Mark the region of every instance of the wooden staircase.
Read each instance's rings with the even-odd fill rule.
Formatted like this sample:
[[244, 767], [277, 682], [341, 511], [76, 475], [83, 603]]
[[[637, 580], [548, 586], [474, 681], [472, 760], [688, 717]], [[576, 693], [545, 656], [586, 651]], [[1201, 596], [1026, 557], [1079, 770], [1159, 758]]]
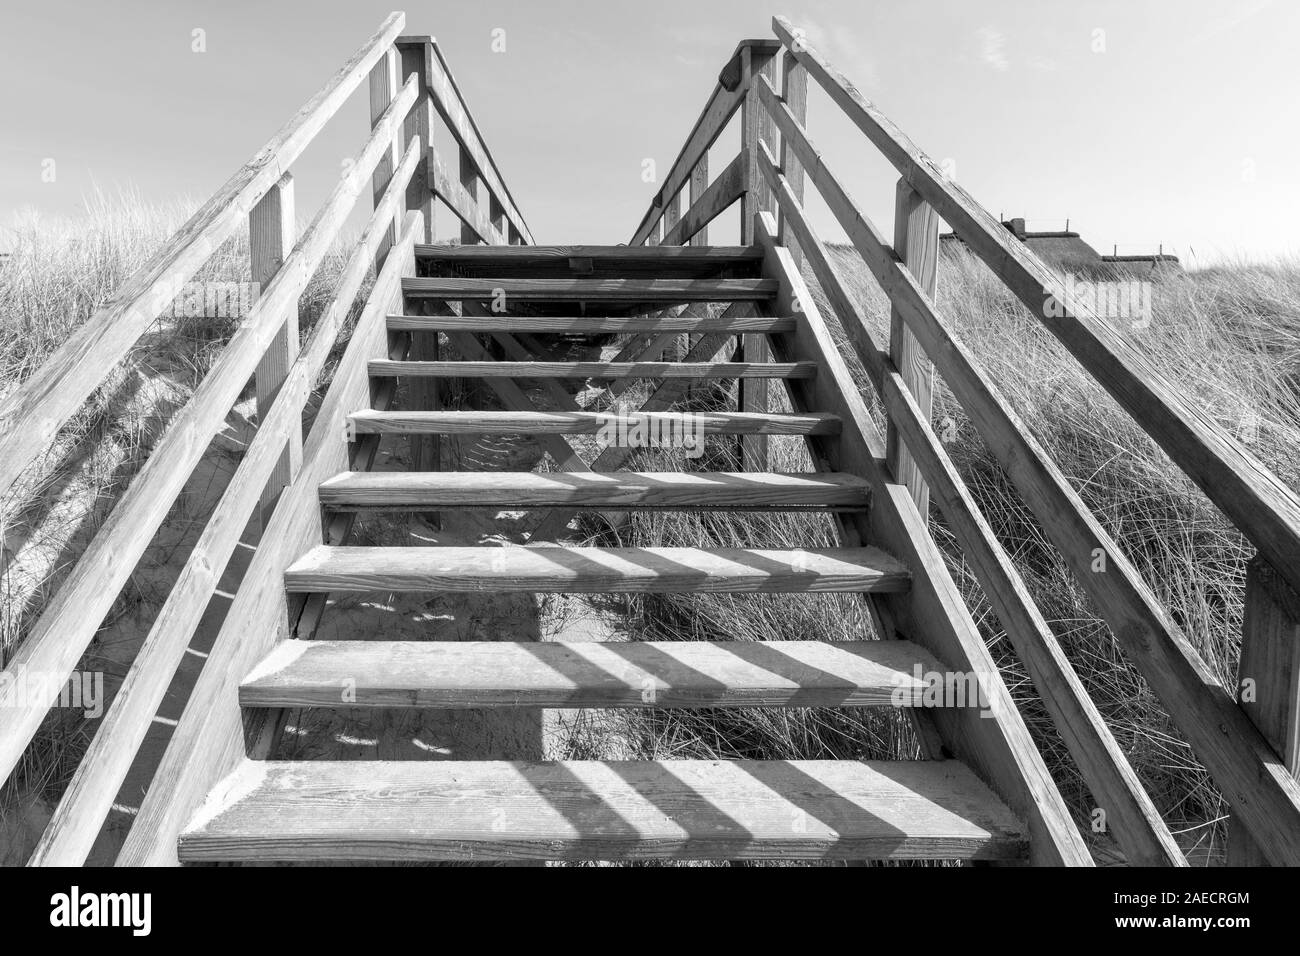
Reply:
[[[1026, 827], [978, 777], [956, 759], [901, 763], [866, 761], [420, 761], [285, 761], [246, 759], [212, 794], [179, 839], [183, 861], [646, 859], [1016, 859], [1026, 854]], [[238, 694], [244, 708], [894, 707], [921, 700], [924, 675], [946, 670], [926, 649], [906, 640], [627, 643], [389, 642], [316, 641], [302, 633], [278, 646], [243, 679]], [[663, 320], [636, 314], [694, 303], [753, 303], [758, 314], [724, 319], [675, 316], [668, 327], [682, 336], [791, 330], [793, 319], [775, 314], [776, 279], [726, 275], [759, 268], [760, 248], [424, 248], [418, 271], [467, 274], [404, 281], [405, 311], [388, 319], [389, 332], [604, 334], [664, 330]], [[911, 576], [905, 564], [877, 547], [786, 549], [571, 547], [356, 547], [336, 542], [309, 549], [283, 574], [286, 593], [319, 597], [357, 592], [745, 592], [907, 594]], [[436, 512], [469, 506], [516, 510], [793, 509], [863, 515], [871, 505], [867, 482], [844, 472], [346, 472], [321, 482], [318, 499], [327, 516], [380, 511]], [[814, 361], [550, 361], [535, 355], [527, 361], [370, 361], [370, 378], [574, 379], [593, 383], [621, 379], [813, 379], [819, 371]], [[356, 408], [348, 419], [349, 435], [576, 434], [632, 413], [398, 409]], [[707, 434], [838, 435], [841, 418], [823, 409], [798, 414], [722, 412], [698, 416]], [[493, 314], [481, 305], [505, 289], [510, 314]], [[431, 300], [442, 310], [457, 315], [418, 315]], [[599, 278], [571, 278], [574, 266]]]
[[[42, 459], [189, 281], [245, 227], [258, 297], [0, 671], [0, 781], [34, 787], [25, 757], [214, 438], [254, 382], [258, 425], [67, 784], [30, 865], [83, 865], [125, 799], [130, 820], [118, 865], [321, 860], [912, 859], [1187, 865], [1182, 851], [1021, 575], [937, 431], [933, 379], [940, 374], [967, 440], [977, 438], [1105, 625], [1231, 809], [1228, 862], [1300, 866], [1300, 497], [1205, 409], [1170, 386], [1148, 356], [984, 210], [786, 20], [736, 47], [626, 246], [538, 246], [433, 36], [404, 34], [405, 16], [395, 12], [234, 176], [35, 373], [0, 396], [0, 492]], [[1016, 320], [1052, 335], [1257, 550], [1245, 573], [1237, 684], [1213, 670], [1111, 533], [1018, 415], [937, 298], [940, 218], [1024, 308]], [[896, 707], [924, 759], [899, 764], [864, 761], [285, 761], [279, 745], [291, 709], [403, 709]], [[409, 642], [316, 639], [331, 596], [375, 592], [753, 593], [856, 594], [872, 627], [768, 641], [607, 643]], [[564, 547], [572, 514], [684, 509], [824, 512], [835, 539], [763, 548]], [[385, 512], [429, 515], [476, 507], [536, 514], [527, 546], [358, 546], [357, 516]], [[809, 95], [824, 96], [898, 173], [893, 234], [888, 240], [831, 168], [807, 128]], [[292, 171], [302, 153], [361, 86], [368, 86], [370, 132], [307, 227], [297, 229]], [[527, 434], [554, 465], [549, 472], [441, 471], [441, 442]], [[740, 448], [710, 471], [628, 471], [627, 435], [647, 431]], [[302, 300], [363, 195], [374, 207], [305, 335], [298, 325]], [[1063, 746], [1051, 766], [1073, 789], [1067, 805], [1020, 712], [1048, 717]], [[773, 473], [765, 450], [771, 436], [796, 436], [808, 451], [809, 473]], [[811, 190], [850, 244], [830, 250], [819, 237], [804, 202]], [[872, 277], [889, 304], [878, 316], [845, 280], [848, 268]], [[445, 408], [437, 384], [472, 380], [480, 408]], [[409, 443], [409, 472], [372, 471], [382, 444]], [[739, 208], [737, 245], [709, 245], [709, 224]], [[435, 245], [434, 207], [454, 215], [462, 244]], [[733, 120], [740, 150], [722, 169], [708, 167]], [[721, 384], [730, 398], [703, 412], [689, 398]], [[1014, 700], [1000, 675], [1006, 658], [1026, 677]], [[640, 382], [655, 384], [638, 409], [624, 404]], [[985, 603], [978, 625], [967, 602], [976, 584]], [[943, 548], [931, 530], [932, 511], [943, 516]]]

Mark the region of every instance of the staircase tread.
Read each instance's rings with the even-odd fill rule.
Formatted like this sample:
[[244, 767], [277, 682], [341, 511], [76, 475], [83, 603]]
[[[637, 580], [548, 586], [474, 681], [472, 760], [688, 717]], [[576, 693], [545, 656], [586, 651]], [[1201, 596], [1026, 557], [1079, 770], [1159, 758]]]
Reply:
[[618, 316], [527, 316], [496, 314], [481, 316], [448, 315], [444, 316], [429, 316], [394, 314], [388, 316], [388, 327], [393, 330], [504, 331], [546, 333], [600, 333], [681, 331], [694, 333], [737, 332], [788, 332], [796, 329], [796, 319], [789, 317], [768, 317]]
[[836, 473], [680, 472], [509, 472], [446, 471], [442, 472], [346, 472], [329, 478], [318, 487], [321, 503], [330, 507], [395, 507], [430, 504], [442, 507], [547, 507], [576, 506], [599, 508], [709, 507], [720, 510], [757, 508], [830, 507], [862, 509], [869, 503], [869, 484], [855, 475]]
[[750, 278], [726, 279], [582, 278], [516, 278], [480, 277], [422, 278], [402, 279], [402, 290], [408, 295], [430, 298], [471, 298], [492, 299], [504, 296], [507, 301], [564, 301], [579, 300], [624, 301], [729, 301], [771, 299], [778, 290], [777, 280]]
[[845, 858], [900, 859], [1003, 859], [1023, 857], [1027, 842], [1022, 824], [970, 770], [956, 761], [517, 761], [246, 761], [215, 789], [178, 840], [181, 861], [240, 860], [744, 859]]
[[438, 431], [443, 433], [556, 434], [593, 434], [620, 422], [630, 424], [642, 422], [668, 427], [673, 426], [698, 428], [709, 434], [821, 435], [839, 433], [843, 424], [838, 416], [827, 413], [681, 412], [624, 413], [579, 411], [574, 412], [454, 411], [382, 411], [363, 409], [349, 415], [349, 426], [359, 433], [416, 433]]
[[578, 642], [290, 640], [282, 642], [240, 685], [240, 702], [245, 706], [270, 707], [658, 707], [778, 706], [787, 707], [912, 706], [926, 689], [925, 676], [946, 670], [929, 652], [908, 641], [754, 641]]
[[694, 592], [812, 592], [841, 591], [894, 593], [906, 590], [910, 576], [904, 564], [877, 548], [775, 549], [500, 547], [354, 547], [319, 546], [312, 549], [285, 571], [285, 585], [293, 593], [396, 591], [522, 591], [554, 593], [634, 592], [645, 593]]
[[411, 361], [376, 359], [370, 361], [368, 370], [371, 377], [411, 376], [443, 377], [604, 378], [769, 378], [808, 379], [815, 376], [817, 368], [814, 362], [627, 362], [607, 361]]

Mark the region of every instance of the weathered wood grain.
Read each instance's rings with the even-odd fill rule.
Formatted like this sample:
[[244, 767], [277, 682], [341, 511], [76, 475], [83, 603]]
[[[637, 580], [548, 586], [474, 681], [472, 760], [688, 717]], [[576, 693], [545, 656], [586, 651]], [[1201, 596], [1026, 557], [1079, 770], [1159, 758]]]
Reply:
[[444, 278], [410, 278], [404, 282], [403, 289], [408, 296], [438, 298], [448, 300], [503, 298], [507, 302], [568, 301], [587, 300], [645, 302], [762, 300], [770, 297], [774, 287], [769, 280], [757, 279], [674, 280], [668, 279], [615, 279], [593, 280], [572, 279]]
[[579, 333], [687, 332], [694, 334], [750, 332], [785, 332], [794, 329], [794, 319], [750, 316], [741, 317], [645, 316], [617, 317], [591, 316], [512, 316], [500, 314], [490, 314], [479, 316], [441, 315], [437, 316], [395, 315], [388, 317], [388, 328], [393, 331], [431, 330], [476, 332]]
[[35, 458], [49, 449], [59, 429], [113, 369], [181, 289], [218, 247], [246, 222], [247, 215], [357, 87], [403, 27], [404, 15], [394, 12], [380, 28], [280, 130], [178, 230], [176, 234], [106, 304], [67, 337], [63, 345], [31, 377], [0, 400], [0, 490], [7, 490]]
[[427, 641], [292, 641], [283, 642], [241, 682], [240, 701], [246, 707], [578, 708], [811, 707], [912, 706], [924, 701], [927, 674], [943, 673], [944, 667], [929, 653], [904, 641], [579, 642]]
[[434, 412], [407, 411], [384, 412], [362, 410], [348, 416], [349, 427], [357, 434], [435, 432], [446, 434], [595, 434], [606, 428], [613, 428], [626, 421], [630, 427], [644, 421], [648, 427], [698, 429], [707, 434], [741, 434], [758, 432], [774, 435], [834, 434], [840, 430], [840, 420], [834, 415], [821, 413], [795, 414], [770, 413], [758, 415], [704, 412], [679, 413], [669, 412], [623, 414], [595, 412], [482, 412], [478, 411]]
[[245, 762], [201, 810], [179, 841], [184, 861], [598, 859], [912, 859], [1014, 859], [1025, 855], [1025, 833], [1016, 819], [980, 781], [958, 762], [760, 761], [670, 761], [528, 763], [433, 761], [341, 761]]
[[393, 212], [401, 207], [403, 190], [417, 167], [421, 152], [418, 140], [409, 144], [388, 190], [358, 240], [339, 277], [334, 297], [312, 330], [302, 350], [285, 377], [280, 393], [256, 432], [174, 584], [95, 733], [29, 864], [80, 866], [85, 861], [168, 687], [248, 522], [258, 492], [276, 460], [277, 449], [294, 429], [301, 433], [302, 410], [362, 287]]
[[813, 378], [817, 367], [811, 363], [743, 362], [718, 362], [708, 363], [589, 361], [568, 362], [546, 361], [404, 361], [376, 360], [370, 363], [370, 375], [377, 377], [543, 378], [617, 379], [622, 378]]
[[824, 508], [864, 510], [869, 502], [866, 482], [852, 475], [832, 473], [678, 472], [598, 472], [586, 473], [520, 472], [345, 472], [320, 484], [320, 503], [331, 509], [407, 509], [425, 507], [549, 508], [566, 506], [593, 509], [648, 509], [653, 508], [730, 510]]
[[396, 591], [520, 591], [554, 593], [787, 592], [897, 592], [907, 590], [908, 570], [896, 560], [876, 548], [804, 549], [605, 548], [443, 547], [341, 547], [319, 546], [296, 561], [285, 571], [285, 586], [290, 593]]

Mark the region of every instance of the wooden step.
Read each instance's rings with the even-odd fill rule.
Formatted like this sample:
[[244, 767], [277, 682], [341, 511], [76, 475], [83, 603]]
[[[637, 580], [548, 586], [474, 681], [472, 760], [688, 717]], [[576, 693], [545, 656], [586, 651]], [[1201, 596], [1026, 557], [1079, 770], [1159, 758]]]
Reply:
[[481, 708], [486, 707], [612, 708], [785, 707], [911, 706], [926, 690], [925, 674], [943, 674], [946, 668], [915, 644], [903, 641], [648, 642], [586, 643], [475, 641], [283, 641], [240, 685], [240, 704], [251, 707]]
[[869, 502], [869, 484], [854, 475], [834, 473], [598, 472], [346, 472], [327, 479], [319, 487], [320, 503], [333, 510], [387, 509], [392, 510], [462, 507], [515, 509], [565, 507], [608, 510], [614, 509], [737, 510], [829, 508], [841, 511], [864, 510]]
[[582, 316], [513, 316], [501, 314], [492, 314], [485, 316], [441, 316], [389, 315], [388, 328], [393, 331], [449, 331], [589, 334], [651, 332], [685, 332], [697, 334], [730, 333], [781, 333], [794, 331], [797, 320], [790, 318], [748, 317], [630, 316], [626, 317]]
[[416, 256], [427, 275], [434, 276], [506, 276], [514, 278], [581, 277], [597, 278], [616, 277], [706, 278], [713, 277], [741, 277], [757, 275], [762, 265], [762, 249], [756, 246], [562, 246], [416, 245]]
[[826, 413], [789, 414], [776, 413], [670, 412], [635, 413], [589, 412], [435, 411], [381, 411], [366, 409], [353, 413], [348, 420], [349, 438], [361, 434], [597, 434], [606, 429], [644, 427], [664, 433], [678, 433], [686, 429], [696, 429], [706, 434], [828, 435], [840, 433], [841, 421], [837, 416]]
[[812, 379], [816, 373], [816, 364], [811, 362], [778, 363], [774, 362], [747, 363], [741, 362], [612, 362], [590, 361], [562, 362], [534, 361], [420, 361], [370, 360], [369, 375], [373, 377], [524, 378], [555, 378], [604, 379], [647, 378], [728, 379], [737, 378]]
[[657, 548], [477, 547], [345, 547], [317, 546], [285, 571], [285, 584], [290, 593], [347, 592], [519, 591], [556, 593], [635, 592], [899, 592], [908, 589], [909, 573], [899, 561], [874, 547], [800, 550]]
[[1026, 835], [1019, 821], [969, 769], [955, 761], [879, 762], [839, 761], [573, 761], [557, 762], [359, 761], [246, 761], [217, 786], [179, 838], [178, 851], [182, 862], [326, 861], [765, 859], [1020, 859], [1026, 854]]
[[771, 299], [778, 289], [775, 279], [520, 279], [498, 278], [405, 278], [402, 284], [406, 297], [445, 300], [504, 300], [508, 308], [511, 303], [589, 301], [624, 302], [750, 301]]

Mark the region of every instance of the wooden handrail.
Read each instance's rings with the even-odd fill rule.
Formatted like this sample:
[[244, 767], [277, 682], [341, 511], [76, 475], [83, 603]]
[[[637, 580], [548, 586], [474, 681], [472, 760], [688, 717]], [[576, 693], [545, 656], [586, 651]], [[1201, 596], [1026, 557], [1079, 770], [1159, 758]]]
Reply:
[[228, 237], [245, 224], [248, 213], [281, 177], [325, 123], [339, 109], [401, 32], [405, 16], [397, 12], [388, 17], [377, 31], [292, 118], [251, 159], [200, 208], [107, 305], [95, 312], [27, 381], [0, 400], [0, 495], [7, 491], [28, 466], [51, 446], [59, 430], [103, 381], [186, 283]]
[[[1031, 252], [1004, 229], [958, 185], [949, 179], [888, 119], [802, 37], [798, 41], [789, 20], [778, 16], [772, 23], [777, 36], [833, 100], [915, 189], [1044, 325], [1270, 561], [1293, 588], [1300, 589], [1300, 498], [1220, 425], [1182, 396], [1151, 362], [1089, 308], [1069, 295], [1064, 284]], [[1064, 308], [1049, 311], [1052, 302]], [[1062, 317], [1047, 319], [1060, 310]]]
[[[788, 145], [884, 291], [936, 366], [1081, 584], [1088, 590], [1117, 639], [1145, 677], [1271, 860], [1279, 863], [1300, 864], [1300, 788], [1271, 747], [1219, 683], [1192, 645], [1168, 618], [1145, 583], [986, 376], [977, 361], [947, 327], [923, 289], [825, 165], [801, 125], [768, 82], [759, 79], [760, 94]], [[820, 80], [832, 70], [802, 42], [791, 53], [807, 57], [810, 72]], [[1109, 566], [1105, 574], [1092, 573], [1093, 554], [1105, 553]], [[890, 364], [880, 357], [872, 362], [885, 379]]]
[[[532, 244], [534, 239], [499, 171], [495, 161], [487, 147], [437, 43], [432, 37], [402, 37], [402, 44], [428, 43], [434, 55], [424, 59], [425, 75], [422, 79], [433, 98], [435, 107], [462, 149], [468, 153], [487, 187], [491, 196], [500, 206], [502, 212], [526, 243]], [[443, 183], [448, 182], [444, 170]], [[434, 181], [433, 169], [429, 178]]]
[[[416, 97], [416, 81], [413, 76], [385, 112], [349, 171], [341, 180], [187, 403], [178, 414], [13, 657], [4, 672], [15, 680], [0, 682], [0, 709], [6, 714], [5, 733], [0, 736], [0, 779], [12, 770], [155, 533], [282, 324], [285, 308], [298, 298], [330, 248], [383, 153], [397, 134]], [[36, 699], [21, 693], [24, 674], [41, 674], [47, 697]]]
[[713, 92], [685, 141], [669, 172], [629, 243], [634, 246], [644, 243], [663, 218], [668, 200], [676, 196], [689, 181], [693, 170], [713, 144], [744, 101], [746, 93], [741, 66], [746, 47], [755, 47], [772, 51], [780, 46], [775, 40], [747, 40], [741, 42], [721, 72]]
[[401, 301], [401, 279], [414, 274], [414, 243], [423, 230], [420, 214], [412, 211], [372, 290], [306, 440], [301, 473], [281, 499], [231, 605], [119, 857], [118, 865], [177, 865], [176, 840], [181, 829], [217, 782], [243, 757], [244, 734], [236, 687], [245, 674], [284, 636], [288, 612], [282, 574], [289, 564], [322, 538], [318, 488], [321, 481], [348, 468], [348, 446], [342, 425], [346, 415], [370, 403], [368, 361], [387, 354], [386, 316]]
[[1186, 866], [1184, 857], [1015, 569], [955, 468], [893, 362], [874, 342], [868, 325], [811, 225], [787, 178], [779, 170], [765, 144], [760, 144], [760, 167], [780, 207], [783, 224], [789, 229], [859, 354], [892, 420], [913, 454], [940, 507], [949, 520], [949, 526], [1029, 674], [1099, 806], [1103, 806], [1132, 865]]
[[417, 138], [410, 144], [341, 273], [333, 298], [289, 370], [268, 415], [264, 417], [153, 624], [44, 833], [29, 865], [82, 865], [115, 798], [223, 572], [239, 542], [260, 490], [273, 470], [277, 451], [293, 431], [301, 435], [301, 413], [317, 378], [326, 363], [395, 214], [401, 209], [407, 186], [423, 153]]
[[660, 243], [666, 245], [678, 245], [687, 243], [708, 227], [709, 223], [741, 198], [745, 190], [744, 165], [738, 154], [726, 168], [695, 200], [672, 228], [665, 233]]
[[[771, 212], [756, 215], [755, 237], [765, 254], [766, 272], [779, 280], [772, 314], [798, 317], [796, 333], [772, 337], [773, 348], [783, 360], [804, 360], [816, 362], [820, 373], [801, 391], [810, 406], [830, 411], [842, 420], [840, 439], [818, 449], [831, 468], [865, 477], [872, 486], [869, 539], [894, 554], [914, 571], [906, 607], [893, 606], [890, 611], [908, 622], [908, 636], [963, 673], [987, 675], [989, 719], [968, 708], [935, 708], [930, 711], [958, 758], [968, 762], [1029, 825], [1031, 862], [1049, 865], [1091, 865], [1091, 858], [994, 664], [952, 578], [945, 572], [943, 558], [905, 488], [890, 481], [886, 470], [884, 444], [834, 340], [788, 250], [776, 244], [776, 224]], [[791, 403], [800, 395], [790, 388]]]

